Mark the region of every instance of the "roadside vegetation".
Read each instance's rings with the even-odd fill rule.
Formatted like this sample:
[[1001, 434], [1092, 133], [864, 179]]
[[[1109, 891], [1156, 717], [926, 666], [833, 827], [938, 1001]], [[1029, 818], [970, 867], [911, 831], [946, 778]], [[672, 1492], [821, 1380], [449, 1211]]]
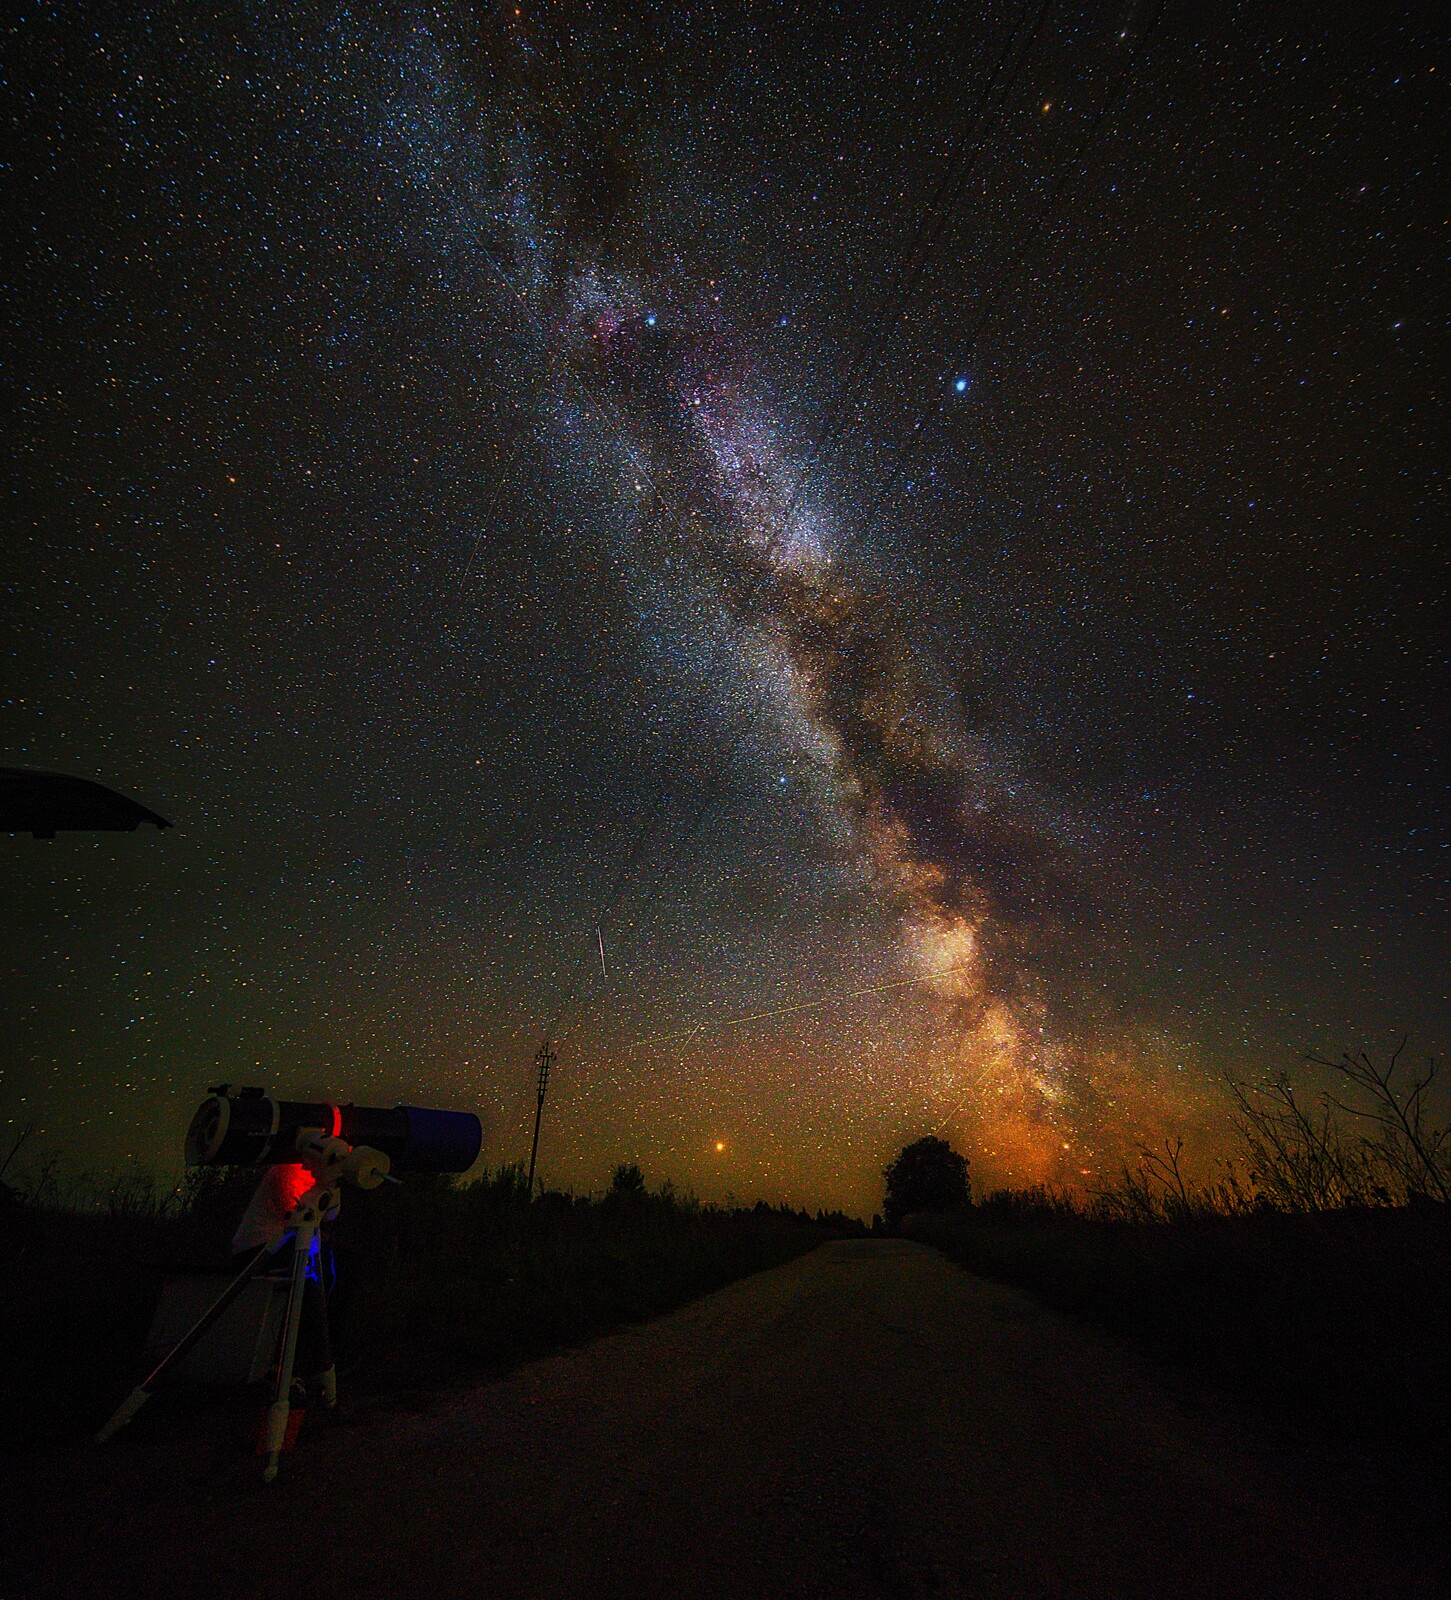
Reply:
[[1112, 1187], [1086, 1198], [1044, 1188], [991, 1193], [973, 1205], [916, 1210], [902, 1228], [973, 1271], [1028, 1288], [1044, 1300], [1219, 1376], [1327, 1435], [1451, 1457], [1451, 1139], [1428, 1108], [1435, 1066], [1408, 1067], [1402, 1050], [1380, 1061], [1362, 1053], [1316, 1064], [1332, 1072], [1332, 1090], [1309, 1098], [1285, 1078], [1269, 1086], [1231, 1085], [1242, 1156], [1203, 1182], [1189, 1178], [1181, 1142], [1145, 1150]]
[[[707, 1205], [665, 1186], [652, 1194], [639, 1167], [621, 1166], [602, 1198], [550, 1192], [528, 1199], [522, 1169], [510, 1165], [467, 1182], [423, 1176], [368, 1193], [348, 1190], [336, 1230], [337, 1292], [333, 1297], [338, 1361], [351, 1393], [418, 1388], [500, 1370], [527, 1358], [676, 1307], [741, 1277], [786, 1262], [825, 1241], [865, 1231], [856, 1219], [779, 1207]], [[163, 1278], [180, 1267], [228, 1268], [230, 1237], [260, 1175], [256, 1171], [199, 1169], [170, 1186], [143, 1170], [62, 1184], [53, 1161], [0, 1188], [0, 1448], [74, 1437], [96, 1426], [139, 1375], [143, 1347]]]

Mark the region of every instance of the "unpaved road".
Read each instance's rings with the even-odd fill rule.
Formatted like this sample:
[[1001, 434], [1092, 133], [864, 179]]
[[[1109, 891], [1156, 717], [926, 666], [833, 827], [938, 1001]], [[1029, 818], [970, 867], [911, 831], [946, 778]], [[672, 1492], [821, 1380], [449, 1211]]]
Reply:
[[0, 1536], [0, 1600], [46, 1596], [245, 1597], [497, 1597], [501, 1600], [913, 1596], [974, 1597], [1270, 1597], [1446, 1594], [1428, 1569], [1392, 1570], [1370, 1511], [1349, 1509], [1345, 1463], [1328, 1470], [1252, 1421], [1186, 1395], [1122, 1349], [1009, 1289], [966, 1275], [927, 1249], [900, 1240], [843, 1242], [728, 1288], [676, 1314], [405, 1414], [366, 1407], [352, 1423], [320, 1429], [286, 1458], [280, 1482], [264, 1490], [237, 1446], [234, 1421], [143, 1417], [108, 1447], [59, 1452], [7, 1468]]

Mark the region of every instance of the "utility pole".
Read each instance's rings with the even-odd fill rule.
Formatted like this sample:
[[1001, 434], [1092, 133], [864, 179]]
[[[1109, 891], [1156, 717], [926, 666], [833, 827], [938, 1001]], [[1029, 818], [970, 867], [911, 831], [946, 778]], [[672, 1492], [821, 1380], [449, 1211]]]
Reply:
[[555, 1059], [555, 1055], [547, 1038], [541, 1046], [535, 1057], [537, 1072], [537, 1101], [528, 1177], [528, 1193], [532, 1201], [534, 1190], [534, 1181], [543, 1105], [546, 1097], [550, 1069]]

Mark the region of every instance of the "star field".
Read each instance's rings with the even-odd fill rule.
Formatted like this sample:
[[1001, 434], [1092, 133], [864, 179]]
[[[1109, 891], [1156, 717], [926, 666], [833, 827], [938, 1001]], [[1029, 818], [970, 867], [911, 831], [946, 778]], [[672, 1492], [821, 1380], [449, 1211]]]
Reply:
[[407, 6], [378, 21], [332, 7], [26, 8], [6, 26], [6, 446], [11, 515], [2, 760], [100, 778], [173, 819], [172, 832], [4, 843], [5, 1118], [78, 1163], [175, 1159], [186, 1117], [212, 1080], [477, 1107], [490, 1165], [526, 1154], [534, 1050], [547, 1030], [559, 1048], [540, 1165], [550, 1182], [597, 1188], [618, 1159], [700, 1191], [872, 1209], [883, 1164], [909, 1137], [946, 1130], [985, 1179], [1094, 1181], [1141, 1138], [1176, 1130], [1207, 1154], [1222, 1140], [1221, 1070], [1258, 1075], [1402, 1031], [1435, 1050], [1447, 1029], [1447, 548], [1437, 493], [1444, 50], [1413, 12], [1136, 6], [918, 7], [857, 18], [817, 9]]

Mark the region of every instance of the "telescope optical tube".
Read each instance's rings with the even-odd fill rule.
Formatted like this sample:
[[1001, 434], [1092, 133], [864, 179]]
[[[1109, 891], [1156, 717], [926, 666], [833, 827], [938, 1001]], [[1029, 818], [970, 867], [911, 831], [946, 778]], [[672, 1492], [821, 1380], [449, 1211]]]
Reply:
[[315, 1132], [386, 1153], [394, 1171], [463, 1172], [474, 1164], [482, 1144], [482, 1126], [475, 1113], [405, 1106], [389, 1109], [323, 1102], [280, 1101], [253, 1089], [232, 1094], [224, 1091], [211, 1094], [197, 1110], [186, 1136], [185, 1153], [187, 1166], [260, 1165], [293, 1159], [299, 1132]]

